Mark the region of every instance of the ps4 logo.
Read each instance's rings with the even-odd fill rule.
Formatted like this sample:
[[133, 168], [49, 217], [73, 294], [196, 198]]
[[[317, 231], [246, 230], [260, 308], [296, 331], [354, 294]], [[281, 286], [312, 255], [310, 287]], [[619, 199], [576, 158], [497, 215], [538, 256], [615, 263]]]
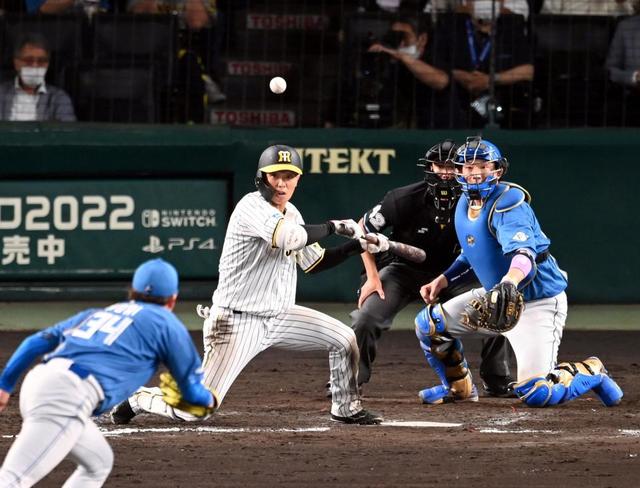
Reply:
[[169, 237], [164, 244], [161, 238], [150, 234], [148, 243], [142, 247], [142, 251], [153, 254], [158, 254], [167, 251], [181, 250], [182, 251], [205, 250], [212, 251], [217, 249], [213, 238], [204, 239], [197, 237], [188, 238], [176, 237]]

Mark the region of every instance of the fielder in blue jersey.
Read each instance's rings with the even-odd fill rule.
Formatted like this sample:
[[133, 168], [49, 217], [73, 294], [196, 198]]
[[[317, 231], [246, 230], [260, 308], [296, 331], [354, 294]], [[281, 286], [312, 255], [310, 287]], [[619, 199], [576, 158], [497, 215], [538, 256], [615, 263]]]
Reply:
[[128, 301], [117, 303], [103, 309], [88, 309], [25, 339], [11, 357], [0, 377], [0, 411], [4, 410], [20, 376], [37, 357], [44, 354], [43, 360], [26, 375], [21, 389], [20, 406], [23, 423], [19, 436], [11, 447], [0, 470], [0, 487], [30, 487], [44, 477], [66, 457], [79, 465], [64, 487], [98, 487], [103, 485], [111, 470], [113, 462], [112, 450], [90, 417], [101, 414], [125, 399], [153, 376], [161, 362], [166, 365], [178, 384], [184, 400], [192, 404], [213, 408], [216, 402], [213, 394], [202, 385], [201, 359], [185, 327], [172, 312], [178, 295], [178, 274], [172, 265], [160, 258], [142, 263], [135, 272]]
[[[580, 362], [557, 364], [557, 355], [567, 314], [567, 276], [550, 253], [550, 240], [544, 233], [529, 202], [531, 198], [524, 188], [501, 180], [508, 168], [507, 160], [492, 142], [474, 136], [458, 149], [455, 159], [456, 176], [463, 193], [456, 207], [455, 226], [462, 253], [444, 273], [421, 288], [421, 295], [428, 305], [416, 316], [416, 332], [427, 360], [437, 373], [442, 384], [421, 391], [420, 396], [424, 403], [434, 404], [446, 401], [467, 398], [474, 387], [460, 338], [472, 335], [480, 336], [497, 335], [496, 331], [473, 327], [463, 318], [471, 301], [482, 299], [489, 290], [493, 298], [511, 289], [511, 294], [523, 293], [525, 307], [516, 326], [502, 334], [510, 341], [517, 360], [518, 378], [513, 391], [529, 406], [548, 406], [569, 401], [591, 390], [608, 406], [619, 404], [623, 394], [598, 358], [592, 357]], [[439, 293], [470, 271], [474, 271], [483, 287], [457, 296], [443, 304], [437, 303]]]

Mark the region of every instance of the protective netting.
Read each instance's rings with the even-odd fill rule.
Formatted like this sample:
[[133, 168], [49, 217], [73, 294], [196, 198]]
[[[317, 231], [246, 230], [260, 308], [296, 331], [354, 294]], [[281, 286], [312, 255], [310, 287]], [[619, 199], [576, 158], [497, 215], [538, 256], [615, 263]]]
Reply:
[[[633, 15], [640, 2], [628, 0], [302, 0], [101, 0], [5, 0], [0, 26], [3, 43], [0, 99], [2, 120], [72, 120], [135, 123], [191, 123], [293, 127], [466, 128], [497, 126], [505, 128], [536, 128], [640, 125], [640, 15]], [[279, 75], [287, 80], [287, 90], [280, 96], [269, 91], [269, 79]], [[46, 84], [41, 82], [46, 67]]]

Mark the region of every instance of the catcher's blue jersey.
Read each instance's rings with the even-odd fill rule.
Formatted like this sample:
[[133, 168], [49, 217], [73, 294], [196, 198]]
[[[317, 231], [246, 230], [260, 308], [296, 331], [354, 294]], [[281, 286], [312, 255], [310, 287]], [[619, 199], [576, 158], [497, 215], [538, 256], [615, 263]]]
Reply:
[[[53, 351], [44, 357], [45, 361], [57, 357], [69, 359], [95, 377], [103, 389], [105, 398], [94, 414], [100, 414], [127, 398], [141, 386], [148, 382], [155, 372], [159, 363], [164, 363], [175, 378], [182, 392], [189, 390], [194, 393], [206, 404], [211, 397], [210, 393], [200, 384], [202, 380], [201, 360], [185, 327], [174, 314], [162, 306], [148, 303], [129, 301], [114, 304], [104, 309], [87, 309], [34, 335], [33, 344], [40, 344], [48, 351]], [[11, 360], [5, 371], [3, 381], [17, 379], [15, 373], [23, 368], [12, 367]], [[21, 354], [20, 348], [16, 353], [16, 362], [32, 354], [26, 350]]]
[[[497, 284], [508, 271], [514, 252], [519, 249], [526, 249], [534, 258], [549, 249], [550, 241], [543, 232], [531, 207], [524, 199], [524, 192], [517, 188], [510, 189], [501, 182], [487, 199], [477, 218], [472, 220], [468, 215], [468, 198], [464, 196], [460, 198], [456, 208], [455, 222], [456, 232], [463, 252], [458, 259], [469, 264], [486, 290], [490, 289]], [[566, 276], [559, 268], [553, 256], [550, 255], [538, 263], [523, 282], [524, 286], [521, 290], [526, 301], [556, 296], [566, 288], [567, 284]], [[496, 200], [501, 197], [512, 202], [501, 202], [503, 206], [494, 207]], [[514, 192], [510, 195], [506, 195], [505, 191]], [[493, 230], [492, 235], [489, 224]]]

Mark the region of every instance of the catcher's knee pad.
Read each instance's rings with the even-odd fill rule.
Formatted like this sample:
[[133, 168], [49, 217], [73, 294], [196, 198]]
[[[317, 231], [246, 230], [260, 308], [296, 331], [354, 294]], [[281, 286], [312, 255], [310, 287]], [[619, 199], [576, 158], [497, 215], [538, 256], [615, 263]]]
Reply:
[[530, 406], [537, 407], [550, 406], [567, 402], [572, 400], [591, 390], [598, 396], [605, 406], [613, 406], [620, 403], [623, 393], [619, 386], [609, 376], [601, 361], [595, 356], [581, 362], [562, 363], [545, 377], [530, 378], [515, 385], [513, 390], [523, 402]]
[[437, 303], [438, 304], [428, 305], [419, 312], [415, 318], [416, 332], [419, 339], [423, 336], [432, 336], [438, 334], [443, 334], [446, 330], [446, 325], [445, 316], [441, 304]]

